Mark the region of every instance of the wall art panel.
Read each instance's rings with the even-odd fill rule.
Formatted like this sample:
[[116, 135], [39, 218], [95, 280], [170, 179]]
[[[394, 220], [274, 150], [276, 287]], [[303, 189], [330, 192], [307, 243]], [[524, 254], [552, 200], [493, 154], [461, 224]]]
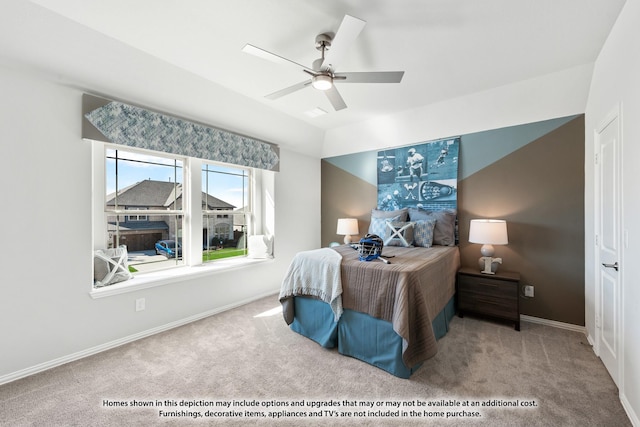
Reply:
[[441, 140], [379, 151], [377, 158], [378, 194], [378, 208], [384, 210], [393, 210], [405, 207], [418, 207], [431, 210], [457, 209], [458, 158], [460, 143], [460, 137]]

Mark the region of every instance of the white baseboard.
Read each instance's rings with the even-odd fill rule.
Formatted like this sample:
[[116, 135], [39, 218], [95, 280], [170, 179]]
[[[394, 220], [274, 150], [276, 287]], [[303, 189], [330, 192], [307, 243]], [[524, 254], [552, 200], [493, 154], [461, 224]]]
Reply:
[[620, 397], [621, 403], [631, 422], [634, 427], [640, 427], [640, 419], [637, 414], [633, 411], [633, 409], [631, 405], [624, 394], [621, 394]]
[[64, 364], [78, 360], [143, 338], [181, 326], [233, 309], [271, 295], [277, 294], [280, 291], [272, 291], [264, 294], [254, 296], [250, 298], [231, 304], [201, 313], [176, 321], [157, 327], [131, 335], [106, 343], [84, 350], [17, 371], [0, 377], [0, 385], [4, 384], [42, 372]]
[[547, 319], [541, 318], [525, 315], [520, 315], [520, 320], [526, 322], [540, 324], [553, 327], [569, 330], [582, 333], [582, 334], [587, 335], [587, 331], [585, 327], [577, 325], [560, 322]]

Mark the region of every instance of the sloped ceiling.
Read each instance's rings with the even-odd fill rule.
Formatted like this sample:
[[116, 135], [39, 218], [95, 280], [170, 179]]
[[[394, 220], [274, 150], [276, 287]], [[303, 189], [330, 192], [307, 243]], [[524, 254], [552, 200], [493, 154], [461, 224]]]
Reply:
[[[107, 37], [91, 55], [103, 66], [106, 62], [114, 66], [106, 75], [115, 76], [136, 65], [135, 53], [120, 57], [123, 45], [142, 55], [154, 58], [153, 69], [144, 70], [150, 77], [161, 72], [161, 66], [192, 74], [195, 86], [213, 84], [225, 90], [226, 95], [240, 97], [273, 119], [284, 115], [322, 132], [343, 126], [395, 113], [594, 62], [625, 0], [401, 0], [232, 0], [135, 0], [32, 0], [28, 8], [16, 0], [8, 0], [8, 10], [0, 20], [5, 28], [0, 46], [0, 57], [35, 62], [39, 68], [48, 68], [62, 74], [61, 80], [82, 80], [76, 75], [66, 75], [62, 61], [73, 63], [74, 55], [64, 55], [75, 44], [99, 35]], [[299, 68], [270, 62], [242, 52], [243, 45], [250, 43], [306, 66], [320, 56], [313, 43], [317, 34], [336, 31], [346, 13], [367, 22], [336, 71], [406, 71], [401, 84], [342, 84], [337, 87], [349, 108], [335, 112], [324, 95], [310, 87], [273, 101], [265, 99], [265, 95], [308, 79]], [[38, 44], [19, 39], [5, 39], [26, 24], [34, 29], [33, 38], [51, 38], [54, 34], [34, 34], [42, 23], [28, 20], [50, 20], [57, 15], [56, 33], [68, 29], [70, 37], [77, 34], [77, 42], [57, 44], [54, 52], [38, 52]], [[161, 97], [163, 105], [184, 105], [177, 90], [158, 95], [156, 87], [150, 87], [157, 93], [145, 95], [149, 99]], [[211, 99], [201, 96], [191, 100], [190, 111], [209, 111], [212, 102], [230, 102], [225, 99]], [[312, 119], [303, 113], [319, 107], [329, 113]], [[35, 14], [36, 8], [46, 9], [48, 14]], [[150, 66], [148, 60], [139, 66]], [[146, 99], [141, 91], [138, 98]]]

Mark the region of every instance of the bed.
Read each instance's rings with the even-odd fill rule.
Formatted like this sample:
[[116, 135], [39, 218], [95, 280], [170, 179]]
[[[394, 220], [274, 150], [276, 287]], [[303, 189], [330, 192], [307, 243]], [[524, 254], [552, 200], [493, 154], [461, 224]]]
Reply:
[[[432, 245], [436, 219], [427, 221], [432, 229], [432, 242], [428, 245], [385, 245], [382, 252], [392, 262], [388, 265], [381, 260], [360, 261], [358, 251], [348, 245], [302, 252], [294, 257], [283, 283], [280, 295], [285, 320], [292, 330], [305, 336], [328, 348], [337, 347], [339, 352], [378, 367], [400, 378], [408, 378], [428, 359], [437, 353], [437, 340], [447, 333], [449, 321], [454, 316], [455, 277], [460, 264], [459, 248], [454, 244]], [[377, 214], [383, 217], [383, 223], [399, 227], [397, 215], [372, 211], [372, 223]], [[426, 219], [418, 220], [420, 212], [414, 212], [413, 224]]]

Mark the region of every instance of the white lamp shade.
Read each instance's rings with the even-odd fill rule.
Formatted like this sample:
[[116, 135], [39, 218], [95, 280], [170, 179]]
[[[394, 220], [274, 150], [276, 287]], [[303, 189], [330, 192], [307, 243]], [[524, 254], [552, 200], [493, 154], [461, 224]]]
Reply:
[[485, 219], [474, 219], [470, 221], [469, 240], [470, 243], [475, 243], [493, 245], [504, 245], [508, 244], [508, 240], [507, 229], [505, 220]]
[[358, 235], [359, 233], [358, 224], [358, 220], [355, 218], [342, 218], [338, 219], [337, 228], [336, 234], [343, 235]]

